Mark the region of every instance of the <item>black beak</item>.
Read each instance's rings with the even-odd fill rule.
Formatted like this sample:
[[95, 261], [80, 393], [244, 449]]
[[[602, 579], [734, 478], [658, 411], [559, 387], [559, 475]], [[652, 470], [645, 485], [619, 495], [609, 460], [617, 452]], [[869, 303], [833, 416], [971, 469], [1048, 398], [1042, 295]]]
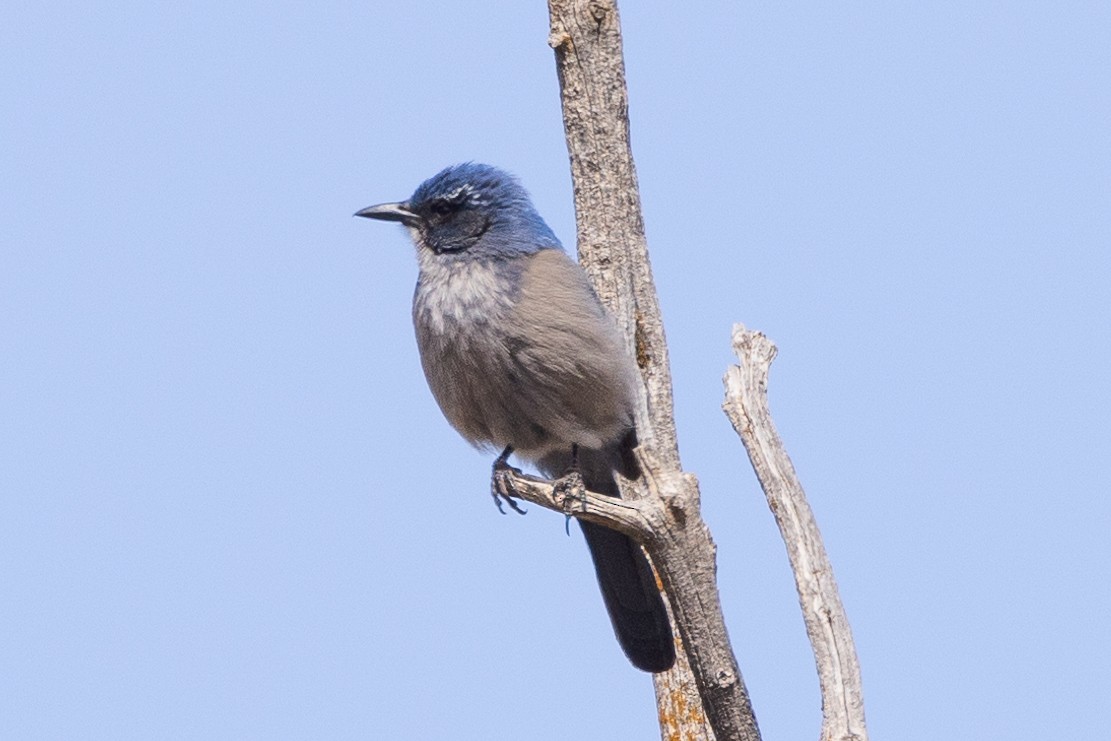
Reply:
[[359, 211], [354, 214], [356, 216], [381, 220], [401, 222], [407, 226], [417, 226], [421, 221], [421, 217], [409, 209], [407, 203], [386, 203], [370, 206]]

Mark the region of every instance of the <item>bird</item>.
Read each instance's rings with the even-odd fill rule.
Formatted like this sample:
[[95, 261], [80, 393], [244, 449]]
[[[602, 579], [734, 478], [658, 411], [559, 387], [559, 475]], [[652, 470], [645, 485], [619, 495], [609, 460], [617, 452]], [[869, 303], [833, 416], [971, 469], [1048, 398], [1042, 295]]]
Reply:
[[[480, 449], [502, 451], [494, 463], [494, 497], [498, 504], [497, 475], [512, 454], [554, 479], [578, 470], [588, 491], [619, 497], [615, 473], [634, 480], [642, 474], [633, 451], [638, 444], [635, 423], [639, 374], [614, 320], [604, 309], [581, 267], [567, 254], [517, 178], [495, 166], [470, 162], [449, 166], [420, 184], [406, 201], [377, 204], [357, 211], [356, 216], [403, 224], [415, 246], [419, 271], [411, 311], [422, 368], [432, 393], [446, 419], [463, 438]], [[606, 608], [621, 648], [635, 668], [654, 673], [668, 670], [675, 662], [675, 644], [663, 597], [642, 548], [628, 536], [596, 524], [580, 521]]]

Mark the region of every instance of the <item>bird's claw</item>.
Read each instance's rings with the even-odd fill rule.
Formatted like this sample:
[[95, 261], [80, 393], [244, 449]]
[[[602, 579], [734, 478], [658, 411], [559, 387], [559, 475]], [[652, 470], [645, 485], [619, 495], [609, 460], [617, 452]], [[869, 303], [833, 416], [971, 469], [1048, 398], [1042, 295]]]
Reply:
[[501, 503], [503, 499], [509, 505], [511, 509], [519, 514], [524, 515], [527, 511], [520, 507], [515, 498], [520, 496], [513, 481], [514, 475], [519, 475], [521, 471], [500, 460], [493, 465], [491, 488], [491, 495], [500, 513], [507, 514]]

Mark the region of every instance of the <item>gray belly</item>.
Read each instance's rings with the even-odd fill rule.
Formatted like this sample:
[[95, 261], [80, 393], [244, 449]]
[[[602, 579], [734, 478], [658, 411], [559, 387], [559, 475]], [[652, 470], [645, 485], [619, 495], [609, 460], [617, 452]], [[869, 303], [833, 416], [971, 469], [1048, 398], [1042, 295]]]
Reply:
[[452, 336], [427, 336], [419, 343], [422, 364], [430, 389], [448, 421], [468, 441], [480, 447], [501, 448], [510, 445], [527, 456], [530, 451], [539, 456], [562, 444], [544, 425], [542, 410], [537, 409], [535, 389], [530, 387], [531, 379], [522, 375], [522, 369], [513, 357], [514, 341], [482, 327]]

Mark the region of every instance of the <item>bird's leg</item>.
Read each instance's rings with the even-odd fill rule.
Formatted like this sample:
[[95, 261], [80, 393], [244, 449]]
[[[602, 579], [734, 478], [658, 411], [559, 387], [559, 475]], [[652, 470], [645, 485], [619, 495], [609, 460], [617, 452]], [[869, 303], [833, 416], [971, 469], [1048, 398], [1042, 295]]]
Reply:
[[513, 474], [520, 474], [519, 470], [509, 465], [507, 460], [513, 451], [513, 446], [507, 446], [494, 462], [492, 467], [491, 494], [500, 513], [505, 514], [501, 499], [504, 499], [514, 511], [522, 515], [527, 513], [516, 503], [515, 498], [518, 494], [512, 480]]
[[[575, 474], [581, 475], [579, 471], [579, 462], [578, 458], [579, 448], [577, 443], [572, 443], [571, 460], [568, 470], [565, 473], [562, 479]], [[569, 513], [565, 515], [565, 532], [569, 537], [569, 524], [573, 516]], [[583, 503], [583, 511], [585, 511], [585, 503]], [[555, 484], [559, 487], [559, 481]]]
[[586, 511], [585, 498], [578, 496], [578, 492], [586, 489], [579, 467], [579, 445], [573, 442], [571, 450], [571, 460], [569, 466], [562, 476], [555, 481], [553, 487], [554, 493], [561, 493], [565, 496], [579, 497], [582, 505], [582, 511]]

